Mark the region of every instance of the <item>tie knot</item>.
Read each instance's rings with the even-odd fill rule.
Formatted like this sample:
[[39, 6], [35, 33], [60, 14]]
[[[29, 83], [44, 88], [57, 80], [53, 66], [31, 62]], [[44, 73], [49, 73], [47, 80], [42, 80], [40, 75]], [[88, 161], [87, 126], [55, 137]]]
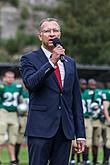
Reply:
[[56, 68], [54, 69], [59, 69], [58, 63], [57, 65], [56, 63]]

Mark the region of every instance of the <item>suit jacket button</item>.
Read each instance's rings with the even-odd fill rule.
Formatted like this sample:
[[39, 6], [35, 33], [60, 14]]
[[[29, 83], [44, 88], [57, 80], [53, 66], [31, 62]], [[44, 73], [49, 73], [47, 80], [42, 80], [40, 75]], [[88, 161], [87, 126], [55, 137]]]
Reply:
[[61, 110], [61, 106], [59, 106], [59, 110]]

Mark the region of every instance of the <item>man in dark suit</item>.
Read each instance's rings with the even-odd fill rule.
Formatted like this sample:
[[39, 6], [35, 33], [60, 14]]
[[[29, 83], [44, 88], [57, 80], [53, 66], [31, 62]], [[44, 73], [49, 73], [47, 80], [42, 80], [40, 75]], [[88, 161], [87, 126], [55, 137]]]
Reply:
[[[65, 55], [65, 49], [59, 44], [54, 47], [53, 42], [53, 38], [60, 38], [61, 34], [59, 21], [53, 18], [48, 18], [41, 21], [39, 28], [38, 38], [39, 38], [42, 44], [40, 49], [34, 51], [22, 56], [20, 64], [20, 71], [24, 82], [26, 86], [29, 91], [29, 109], [26, 129], [25, 134], [28, 140], [29, 165], [47, 165], [48, 159], [51, 165], [68, 165], [69, 158], [72, 139], [76, 138], [77, 148], [77, 152], [83, 152], [85, 147], [85, 132], [83, 115], [82, 104], [79, 85], [75, 61], [71, 58]], [[64, 55], [64, 62], [61, 62], [60, 57], [62, 55]]]

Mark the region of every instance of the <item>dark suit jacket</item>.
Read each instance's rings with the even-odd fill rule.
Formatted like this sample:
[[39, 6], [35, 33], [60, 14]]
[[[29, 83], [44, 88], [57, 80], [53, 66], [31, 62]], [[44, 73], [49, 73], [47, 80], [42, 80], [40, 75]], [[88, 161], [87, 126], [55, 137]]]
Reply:
[[42, 137], [48, 138], [53, 137], [56, 133], [58, 129], [60, 121], [62, 121], [62, 125], [65, 136], [69, 139], [74, 139], [74, 137], [79, 138], [85, 138], [85, 134], [83, 114], [81, 97], [80, 92], [79, 84], [77, 74], [76, 65], [74, 60], [67, 56], [65, 56], [66, 61], [64, 62], [65, 74], [64, 85], [62, 90], [61, 90], [57, 79], [54, 73], [54, 68], [52, 67], [42, 49], [38, 49], [37, 51], [34, 51], [22, 56], [20, 64], [20, 69], [21, 75], [25, 84], [29, 91], [29, 95], [30, 99], [29, 104], [29, 110], [26, 129], [25, 133], [27, 136]]

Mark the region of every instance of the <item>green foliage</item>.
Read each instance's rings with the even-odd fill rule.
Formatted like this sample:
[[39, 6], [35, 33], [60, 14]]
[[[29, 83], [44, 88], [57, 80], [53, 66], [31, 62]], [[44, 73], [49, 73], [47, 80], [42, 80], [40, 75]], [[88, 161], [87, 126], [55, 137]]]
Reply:
[[22, 9], [21, 13], [21, 17], [24, 21], [25, 20], [29, 18], [29, 11], [27, 6], [24, 6]]
[[19, 0], [9, 0], [9, 2], [12, 6], [17, 7], [19, 6]]
[[15, 39], [12, 38], [7, 40], [2, 41], [2, 47], [6, 48], [5, 49], [8, 53], [8, 54], [13, 56], [15, 54], [22, 51], [22, 49], [26, 46], [35, 45], [36, 43], [36, 39], [34, 35], [26, 35], [25, 33], [18, 31]]
[[6, 50], [2, 48], [0, 50], [0, 62], [9, 62], [10, 60], [10, 58]]
[[58, 6], [51, 10], [51, 14], [50, 15], [60, 19], [62, 23], [62, 42], [63, 42], [66, 49], [68, 54], [68, 51], [70, 55], [76, 59], [78, 63], [100, 64], [110, 64], [110, 59], [109, 55], [110, 51], [109, 45], [110, 39], [110, 10], [110, 0], [101, 1], [99, 0], [94, 0], [96, 1], [90, 0], [68, 0], [59, 0], [58, 2]]
[[16, 39], [19, 47], [19, 51], [26, 46], [33, 45], [35, 45], [37, 43], [36, 40], [35, 35], [34, 34], [30, 35], [25, 34], [24, 32], [18, 31], [17, 34]]
[[24, 22], [21, 22], [19, 26], [19, 30], [21, 30], [21, 31], [25, 30], [26, 26]]
[[11, 39], [13, 38], [9, 39], [8, 39], [5, 44], [5, 46], [6, 50], [10, 53], [9, 54], [13, 55], [14, 53], [18, 52], [19, 48], [18, 49], [18, 44], [16, 39]]
[[[47, 14], [51, 16], [49, 17], [54, 17], [58, 18], [61, 22], [62, 28], [62, 34], [61, 39], [64, 46], [66, 50], [66, 53], [70, 55], [75, 58], [78, 63], [89, 64], [110, 64], [110, 9], [110, 0], [102, 0], [104, 1], [98, 0], [64, 0], [57, 0], [57, 5], [50, 8], [44, 5], [40, 6], [37, 5], [32, 7], [33, 15], [33, 20], [39, 22], [39, 15], [37, 19], [36, 20], [37, 15], [36, 12], [42, 11], [47, 12]], [[17, 35], [16, 39], [10, 39], [6, 41], [2, 42], [0, 42], [0, 47], [4, 46], [7, 52], [11, 55], [13, 55], [22, 51], [25, 47], [33, 45], [39, 45], [39, 42], [36, 40], [35, 35], [28, 35], [22, 32], [25, 30], [26, 26], [25, 19], [26, 21], [29, 17], [29, 6], [25, 6], [22, 8], [21, 15], [22, 18], [19, 26], [19, 30], [22, 30], [17, 33]], [[10, 3], [15, 6], [18, 6], [19, 3], [18, 0], [9, 0]]]

